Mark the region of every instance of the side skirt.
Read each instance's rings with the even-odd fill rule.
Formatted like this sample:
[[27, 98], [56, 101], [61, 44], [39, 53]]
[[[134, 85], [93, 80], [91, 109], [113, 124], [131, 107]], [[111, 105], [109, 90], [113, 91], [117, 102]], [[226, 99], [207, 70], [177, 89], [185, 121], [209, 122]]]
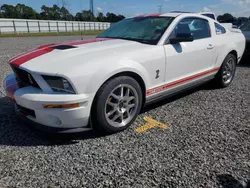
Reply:
[[173, 88], [169, 89], [165, 91], [159, 93], [152, 96], [148, 96], [146, 99], [146, 101], [144, 107], [156, 102], [157, 102], [164, 99], [169, 98], [173, 96], [181, 93], [187, 90], [189, 90], [195, 88], [204, 84], [212, 80], [215, 76], [216, 75], [212, 75], [195, 81]]

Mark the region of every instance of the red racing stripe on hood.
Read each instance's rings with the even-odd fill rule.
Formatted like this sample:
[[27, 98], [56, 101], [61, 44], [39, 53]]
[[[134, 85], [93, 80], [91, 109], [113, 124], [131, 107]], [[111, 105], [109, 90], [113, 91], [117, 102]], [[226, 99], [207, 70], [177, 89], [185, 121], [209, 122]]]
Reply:
[[16, 67], [18, 67], [24, 63], [33, 59], [40, 56], [48, 53], [54, 50], [52, 49], [54, 48], [47, 47], [43, 47], [45, 48], [39, 48], [29, 52], [25, 53], [22, 55], [20, 55], [10, 60], [10, 64]]
[[18, 67], [23, 64], [35, 58], [46, 54], [54, 50], [53, 47], [61, 45], [73, 45], [71, 46], [77, 45], [81, 45], [91, 43], [99, 42], [109, 40], [113, 40], [110, 38], [96, 38], [92, 39], [82, 40], [77, 41], [54, 44], [51, 44], [40, 46], [39, 47], [35, 49], [19, 55], [9, 60], [10, 64], [16, 67]]

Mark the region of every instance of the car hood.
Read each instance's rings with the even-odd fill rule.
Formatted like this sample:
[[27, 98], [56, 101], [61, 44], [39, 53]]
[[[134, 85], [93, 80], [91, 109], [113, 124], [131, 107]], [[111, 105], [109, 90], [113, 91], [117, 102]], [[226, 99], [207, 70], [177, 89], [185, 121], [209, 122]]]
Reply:
[[74, 68], [81, 67], [83, 64], [99, 62], [105, 59], [116, 58], [126, 58], [128, 53], [133, 51], [142, 50], [151, 46], [133, 41], [117, 39], [98, 38], [94, 39], [84, 40], [65, 43], [45, 45], [39, 47], [35, 49], [19, 55], [10, 60], [10, 64], [16, 67], [20, 67], [29, 71], [38, 73], [57, 74], [62, 74]]

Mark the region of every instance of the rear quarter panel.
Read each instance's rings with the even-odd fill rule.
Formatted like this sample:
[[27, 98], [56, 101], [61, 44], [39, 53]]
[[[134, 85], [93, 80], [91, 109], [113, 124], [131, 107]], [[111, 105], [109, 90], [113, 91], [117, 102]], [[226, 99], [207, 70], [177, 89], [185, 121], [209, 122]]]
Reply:
[[243, 34], [242, 33], [238, 31], [232, 32], [228, 30], [227, 29], [227, 33], [218, 35], [215, 32], [214, 37], [214, 41], [216, 49], [217, 57], [215, 64], [215, 67], [220, 67], [222, 64], [227, 55], [232, 51], [236, 51], [237, 53], [238, 63], [243, 54], [245, 49], [245, 38]]

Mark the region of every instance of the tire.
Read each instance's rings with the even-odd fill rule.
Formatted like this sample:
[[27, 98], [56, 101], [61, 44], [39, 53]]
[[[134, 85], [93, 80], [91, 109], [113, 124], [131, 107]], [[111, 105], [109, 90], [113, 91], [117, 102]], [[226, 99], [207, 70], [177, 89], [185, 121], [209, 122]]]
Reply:
[[126, 76], [120, 76], [107, 81], [99, 90], [96, 95], [92, 108], [91, 115], [92, 125], [95, 130], [107, 133], [114, 133], [122, 131], [126, 129], [133, 123], [140, 111], [142, 106], [142, 91], [140, 86], [138, 82], [134, 79], [130, 77]]
[[214, 82], [215, 83], [217, 87], [221, 88], [225, 88], [227, 87], [231, 84], [233, 80], [235, 75], [237, 62], [237, 58], [232, 54], [228, 54], [224, 61], [223, 62], [221, 67], [219, 71], [215, 77]]

